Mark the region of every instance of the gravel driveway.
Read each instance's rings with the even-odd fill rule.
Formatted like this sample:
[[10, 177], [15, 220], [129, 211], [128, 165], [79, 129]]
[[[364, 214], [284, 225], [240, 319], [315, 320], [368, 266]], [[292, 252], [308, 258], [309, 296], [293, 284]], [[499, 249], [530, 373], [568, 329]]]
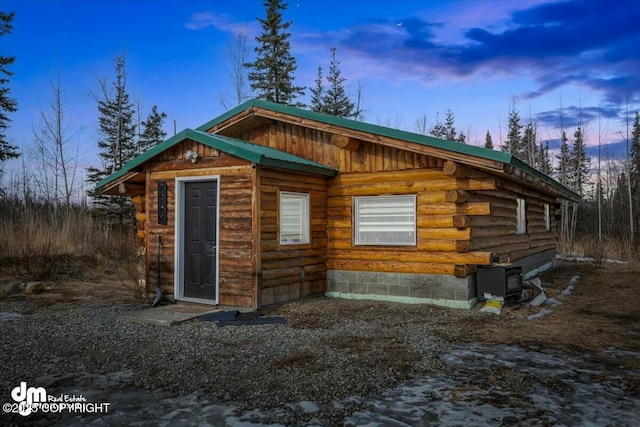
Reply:
[[[287, 318], [287, 325], [272, 325], [219, 327], [210, 322], [190, 321], [170, 328], [122, 321], [121, 316], [144, 307], [139, 305], [88, 302], [41, 307], [28, 301], [0, 302], [0, 311], [20, 313], [25, 317], [0, 321], [2, 374], [0, 384], [2, 403], [11, 402], [10, 391], [25, 380], [28, 386], [44, 387], [49, 395], [81, 395], [90, 402], [110, 402], [109, 414], [62, 414], [0, 415], [2, 424], [57, 425], [423, 425], [469, 425], [465, 420], [476, 420], [473, 425], [509, 425], [574, 425], [608, 419], [613, 426], [639, 423], [640, 401], [624, 389], [639, 382], [636, 372], [628, 383], [629, 375], [586, 358], [511, 347], [491, 347], [452, 341], [470, 316], [487, 316], [474, 312], [378, 302], [337, 300], [321, 298], [290, 304], [272, 313]], [[563, 418], [562, 408], [571, 408], [569, 395], [579, 398], [582, 406], [572, 407], [576, 418]], [[584, 384], [605, 383], [606, 387], [585, 390]], [[596, 407], [597, 417], [586, 409]], [[563, 404], [553, 396], [567, 398]], [[637, 353], [619, 357], [639, 357]]]

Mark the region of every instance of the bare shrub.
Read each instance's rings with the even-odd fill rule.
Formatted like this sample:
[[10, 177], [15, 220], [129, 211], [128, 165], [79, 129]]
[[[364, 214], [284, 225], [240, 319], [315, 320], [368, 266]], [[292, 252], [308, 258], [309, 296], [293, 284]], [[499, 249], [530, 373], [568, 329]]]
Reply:
[[136, 300], [143, 301], [147, 299], [147, 287], [144, 280], [145, 276], [146, 254], [143, 247], [138, 247], [136, 242], [134, 229], [124, 230], [110, 234], [109, 238], [105, 239], [100, 249], [104, 257], [113, 267], [119, 278], [122, 285], [130, 291], [132, 295]]
[[0, 241], [5, 242], [0, 247], [0, 255], [15, 274], [30, 280], [47, 280], [59, 275], [72, 275], [76, 270], [73, 262], [76, 257], [86, 258], [91, 253], [92, 245], [91, 238], [94, 227], [91, 219], [82, 209], [75, 209], [60, 211], [53, 210], [49, 211], [44, 206], [35, 205], [16, 209], [9, 215], [3, 215], [0, 225]]
[[146, 298], [146, 287], [143, 280], [144, 276], [145, 255], [135, 242], [135, 230], [131, 227], [119, 227], [92, 216], [88, 209], [78, 206], [67, 209], [60, 209], [48, 203], [26, 202], [4, 198], [0, 204], [0, 248], [0, 267], [6, 268], [9, 273], [25, 280], [55, 280], [65, 277], [77, 277], [85, 270], [100, 264], [104, 267], [109, 266], [120, 278], [121, 283], [139, 300]]

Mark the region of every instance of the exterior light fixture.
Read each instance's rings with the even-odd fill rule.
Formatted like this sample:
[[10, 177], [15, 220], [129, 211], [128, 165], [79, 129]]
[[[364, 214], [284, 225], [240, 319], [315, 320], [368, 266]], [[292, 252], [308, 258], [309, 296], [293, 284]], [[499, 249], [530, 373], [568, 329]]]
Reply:
[[193, 150], [187, 150], [185, 153], [185, 159], [190, 159], [192, 163], [196, 163], [198, 156], [198, 155], [197, 151]]

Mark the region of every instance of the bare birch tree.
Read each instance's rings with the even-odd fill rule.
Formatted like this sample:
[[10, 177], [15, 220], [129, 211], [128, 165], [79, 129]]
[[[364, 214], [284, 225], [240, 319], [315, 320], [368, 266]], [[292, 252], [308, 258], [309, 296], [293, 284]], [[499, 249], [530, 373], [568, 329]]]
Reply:
[[72, 199], [77, 192], [77, 181], [79, 157], [79, 144], [72, 145], [72, 137], [69, 133], [69, 123], [66, 121], [63, 96], [64, 92], [61, 82], [60, 70], [58, 70], [55, 77], [51, 82], [51, 97], [48, 103], [49, 109], [40, 111], [40, 128], [34, 131], [34, 145], [32, 149], [32, 154], [41, 166], [33, 172], [33, 178], [41, 196], [46, 201], [55, 206], [63, 206], [68, 210], [72, 204]]
[[225, 58], [226, 58], [228, 71], [232, 89], [232, 94], [227, 94], [221, 93], [219, 99], [222, 106], [228, 110], [250, 99], [251, 95], [251, 91], [248, 79], [248, 71], [245, 65], [249, 59], [249, 50], [247, 45], [248, 35], [247, 30], [242, 30], [236, 34], [235, 38], [227, 46]]

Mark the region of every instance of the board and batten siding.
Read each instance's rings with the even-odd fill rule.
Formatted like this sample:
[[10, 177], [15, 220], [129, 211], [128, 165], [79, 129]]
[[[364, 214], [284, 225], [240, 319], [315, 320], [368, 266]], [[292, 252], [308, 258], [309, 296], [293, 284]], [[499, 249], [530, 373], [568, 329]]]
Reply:
[[[266, 306], [315, 294], [322, 294], [326, 288], [327, 204], [327, 178], [309, 174], [259, 167], [260, 239], [260, 257], [259, 306]], [[280, 223], [280, 192], [309, 193], [310, 231], [310, 242], [306, 244], [281, 245], [279, 237]]]
[[[164, 293], [174, 293], [175, 217], [175, 177], [220, 176], [219, 223], [219, 304], [237, 306], [255, 306], [255, 258], [256, 254], [255, 241], [252, 234], [253, 222], [255, 169], [251, 163], [195, 142], [185, 141], [168, 150], [146, 165], [147, 181], [146, 203], [147, 221], [146, 231], [147, 247], [147, 282], [150, 290], [155, 289], [157, 282], [157, 235], [161, 235], [160, 264], [162, 289]], [[161, 179], [167, 182], [168, 216], [166, 225], [159, 225], [157, 205], [158, 200], [157, 185]], [[198, 162], [194, 163], [184, 159], [184, 152], [195, 149], [199, 154]]]

